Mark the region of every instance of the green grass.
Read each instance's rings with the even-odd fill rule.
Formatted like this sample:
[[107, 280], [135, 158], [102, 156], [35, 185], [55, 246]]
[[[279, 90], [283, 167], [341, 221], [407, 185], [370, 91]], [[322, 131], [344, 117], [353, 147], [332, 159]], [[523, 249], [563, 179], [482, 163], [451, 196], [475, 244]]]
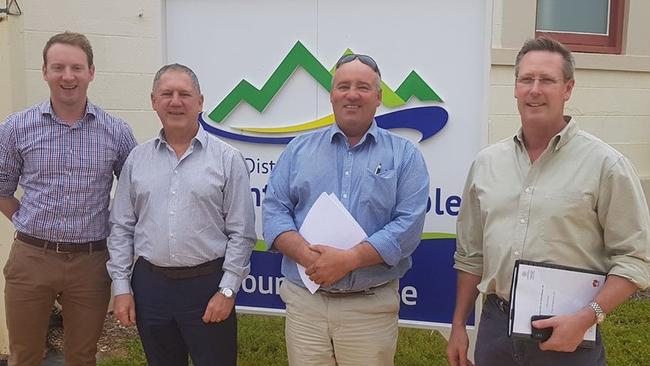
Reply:
[[620, 306], [611, 314], [607, 318], [603, 324], [602, 330], [606, 351], [609, 366], [637, 366], [650, 364], [650, 298], [648, 299], [634, 299], [627, 302]]
[[[629, 300], [613, 313], [609, 315], [603, 326], [603, 337], [605, 341], [608, 362], [608, 366], [638, 366], [648, 364], [650, 359], [650, 299]], [[287, 365], [284, 341], [284, 321], [281, 316], [238, 315], [239, 343], [239, 366], [280, 366]], [[434, 331], [408, 328], [400, 328], [395, 364], [407, 366], [440, 366], [447, 365], [445, 354], [446, 341], [440, 334]], [[146, 365], [139, 339], [117, 340], [124, 343], [127, 354], [122, 357], [105, 358], [98, 363], [99, 366], [135, 366]]]

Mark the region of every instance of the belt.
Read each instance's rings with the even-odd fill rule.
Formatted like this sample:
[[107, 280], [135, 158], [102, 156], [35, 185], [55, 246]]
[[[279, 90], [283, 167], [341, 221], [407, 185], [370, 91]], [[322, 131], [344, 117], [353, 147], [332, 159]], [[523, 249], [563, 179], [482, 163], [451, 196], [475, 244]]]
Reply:
[[487, 296], [487, 301], [492, 301], [501, 312], [507, 315], [509, 315], [510, 310], [510, 306], [509, 302], [505, 300], [494, 294], [491, 294]]
[[320, 288], [316, 291], [324, 296], [333, 297], [344, 297], [356, 295], [372, 295], [374, 294], [373, 290], [383, 287], [390, 283], [391, 281], [386, 282], [382, 283], [367, 289], [349, 291], [339, 290], [331, 289], [333, 290], [328, 290]]
[[223, 257], [194, 266], [188, 267], [166, 267], [154, 265], [145, 259], [141, 257], [137, 260], [142, 263], [153, 272], [160, 273], [169, 279], [188, 279], [213, 274], [219, 271], [221, 271], [224, 259]]
[[24, 243], [41, 248], [53, 250], [57, 253], [86, 253], [91, 254], [94, 252], [106, 250], [106, 239], [82, 243], [56, 242], [37, 238], [21, 232], [16, 232], [16, 239], [17, 239]]

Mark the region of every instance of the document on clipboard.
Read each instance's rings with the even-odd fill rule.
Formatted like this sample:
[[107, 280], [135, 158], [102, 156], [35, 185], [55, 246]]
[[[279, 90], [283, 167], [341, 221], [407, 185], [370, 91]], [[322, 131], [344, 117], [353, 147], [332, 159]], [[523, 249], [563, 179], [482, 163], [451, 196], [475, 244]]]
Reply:
[[[604, 285], [606, 278], [606, 273], [565, 266], [522, 260], [516, 260], [514, 270], [510, 298], [510, 306], [508, 336], [531, 338], [531, 315], [562, 315], [574, 313], [589, 304]], [[586, 332], [581, 346], [586, 347], [592, 346], [596, 338], [596, 324]]]

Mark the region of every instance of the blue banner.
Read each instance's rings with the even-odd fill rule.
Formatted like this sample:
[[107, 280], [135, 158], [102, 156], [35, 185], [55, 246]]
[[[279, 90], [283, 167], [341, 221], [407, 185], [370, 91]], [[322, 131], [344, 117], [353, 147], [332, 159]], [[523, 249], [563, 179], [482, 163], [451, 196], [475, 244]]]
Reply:
[[[456, 296], [456, 273], [453, 267], [453, 255], [455, 248], [455, 239], [424, 239], [413, 254], [413, 266], [400, 281], [400, 291], [401, 303], [399, 319], [405, 321], [417, 321], [419, 326], [424, 326], [420, 322], [451, 324]], [[280, 269], [282, 254], [254, 250], [251, 260], [251, 272], [243, 282], [242, 288], [237, 297], [237, 305], [258, 308], [255, 310], [274, 309], [284, 309], [284, 304], [278, 294], [279, 285], [282, 280]], [[474, 317], [470, 316], [470, 325], [474, 325]]]

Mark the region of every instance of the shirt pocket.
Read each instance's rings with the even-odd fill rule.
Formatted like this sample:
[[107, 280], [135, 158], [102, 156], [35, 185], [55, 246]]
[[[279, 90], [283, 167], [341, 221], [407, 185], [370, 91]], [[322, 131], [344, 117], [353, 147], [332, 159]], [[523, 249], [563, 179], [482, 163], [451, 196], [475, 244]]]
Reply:
[[593, 227], [597, 220], [597, 215], [592, 206], [592, 196], [586, 193], [574, 191], [563, 191], [565, 192], [547, 193], [544, 197], [544, 203], [545, 209], [543, 215], [541, 235], [543, 240], [549, 243], [565, 243], [579, 245], [584, 242], [588, 242], [592, 241], [590, 237], [594, 232]]
[[361, 199], [360, 203], [362, 207], [366, 207], [374, 217], [382, 217], [388, 220], [396, 203], [397, 185], [397, 175], [395, 170], [387, 170], [375, 175], [374, 171], [367, 169], [361, 181]]

